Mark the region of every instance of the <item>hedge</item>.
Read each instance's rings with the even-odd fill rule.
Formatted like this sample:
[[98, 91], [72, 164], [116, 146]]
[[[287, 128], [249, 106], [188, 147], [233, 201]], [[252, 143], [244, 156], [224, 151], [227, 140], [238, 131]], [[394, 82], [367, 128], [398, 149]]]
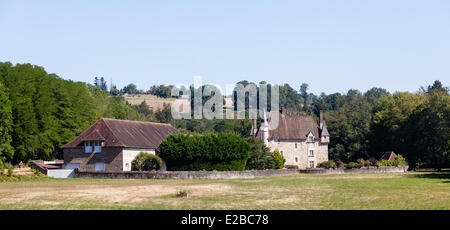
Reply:
[[245, 166], [248, 158], [249, 158], [250, 146], [244, 139], [237, 134], [233, 133], [210, 133], [202, 135], [196, 134], [191, 135], [183, 134], [173, 134], [168, 136], [159, 146], [160, 156], [167, 163], [167, 170], [172, 171], [196, 171], [194, 170], [240, 171], [245, 170]]

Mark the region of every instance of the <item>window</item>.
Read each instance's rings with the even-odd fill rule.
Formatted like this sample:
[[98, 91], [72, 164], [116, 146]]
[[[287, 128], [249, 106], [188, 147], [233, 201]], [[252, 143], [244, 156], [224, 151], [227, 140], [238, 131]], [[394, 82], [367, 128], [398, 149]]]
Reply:
[[314, 157], [314, 150], [309, 150], [309, 157]]
[[104, 163], [96, 163], [95, 166], [95, 171], [104, 171]]
[[297, 143], [295, 143], [295, 147], [297, 150], [298, 145], [297, 147]]
[[94, 153], [101, 153], [101, 141], [94, 141]]
[[314, 161], [310, 161], [309, 164], [310, 168], [314, 168], [315, 166]]
[[71, 163], [73, 164], [68, 164], [64, 167], [67, 169], [71, 169], [80, 168], [80, 164], [78, 163]]
[[308, 142], [314, 142], [314, 136], [310, 135], [309, 137], [308, 135]]
[[84, 143], [85, 149], [85, 153], [89, 153], [89, 154], [93, 152], [94, 150], [94, 153], [100, 153], [101, 151], [101, 141], [85, 141]]
[[283, 151], [280, 151], [281, 155], [283, 155]]
[[298, 162], [298, 158], [296, 156], [295, 158], [295, 162]]
[[87, 141], [85, 142], [84, 143], [85, 149], [85, 153], [92, 153], [92, 149], [91, 142]]
[[125, 169], [129, 169], [129, 163], [126, 163], [125, 167], [127, 168]]

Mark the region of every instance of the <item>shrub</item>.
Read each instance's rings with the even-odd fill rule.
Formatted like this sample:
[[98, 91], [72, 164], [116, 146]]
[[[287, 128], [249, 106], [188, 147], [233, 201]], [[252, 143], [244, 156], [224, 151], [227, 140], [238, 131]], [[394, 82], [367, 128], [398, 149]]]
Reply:
[[345, 168], [351, 169], [354, 168], [361, 168], [361, 165], [355, 162], [350, 162], [346, 164], [345, 163]]
[[270, 152], [270, 149], [266, 146], [262, 140], [254, 137], [250, 137], [246, 139], [247, 143], [249, 143], [250, 147], [250, 156], [248, 160], [247, 161], [245, 168], [248, 170], [257, 170], [272, 169], [276, 169], [278, 165], [274, 154]]
[[403, 156], [399, 155], [398, 155], [396, 159], [392, 160], [382, 160], [376, 163], [378, 167], [385, 166], [405, 166], [407, 164], [406, 160]]
[[345, 168], [345, 163], [340, 160], [337, 160], [336, 163], [337, 168]]
[[284, 165], [286, 161], [284, 157], [280, 153], [276, 148], [274, 152], [275, 153], [273, 153], [276, 164], [276, 169], [280, 169], [284, 168]]
[[406, 160], [402, 155], [398, 155], [396, 159], [394, 160], [394, 164], [397, 166], [406, 166], [407, 164]]
[[332, 169], [336, 169], [337, 167], [336, 163], [332, 160], [330, 160], [328, 161], [322, 162], [317, 165], [318, 168]]
[[166, 161], [168, 170], [176, 171], [193, 170], [211, 170], [224, 171], [235, 170], [240, 171], [245, 170], [245, 166], [247, 161], [250, 156], [250, 146], [240, 135], [233, 133], [211, 133], [202, 135], [196, 134], [191, 135], [179, 134], [173, 134], [168, 136], [160, 145], [160, 157]]
[[357, 164], [358, 163], [360, 167], [367, 167], [371, 166], [371, 162], [369, 160], [365, 160], [362, 158], [361, 158], [357, 160]]
[[298, 165], [286, 165], [285, 168], [288, 169], [299, 169]]
[[13, 175], [13, 165], [10, 163], [8, 163], [7, 167], [8, 171], [7, 172], [7, 176], [10, 177]]
[[4, 174], [4, 171], [5, 169], [3, 161], [0, 159], [0, 176]]
[[132, 162], [132, 170], [135, 171], [148, 171], [157, 170], [161, 169], [162, 161], [162, 159], [155, 155], [144, 152], [140, 152]]

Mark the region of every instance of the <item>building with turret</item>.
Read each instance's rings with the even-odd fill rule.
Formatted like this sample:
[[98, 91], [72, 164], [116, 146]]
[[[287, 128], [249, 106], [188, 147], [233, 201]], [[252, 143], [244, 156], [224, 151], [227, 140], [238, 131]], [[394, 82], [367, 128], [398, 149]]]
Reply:
[[283, 155], [286, 160], [285, 166], [297, 166], [299, 169], [314, 168], [320, 163], [328, 160], [328, 145], [330, 141], [330, 136], [321, 110], [320, 115], [319, 125], [311, 116], [291, 116], [287, 115], [282, 111], [272, 111], [267, 114], [264, 111], [260, 127], [257, 127], [257, 122], [255, 118], [253, 121], [251, 135], [263, 140], [265, 144], [273, 151], [277, 150]]

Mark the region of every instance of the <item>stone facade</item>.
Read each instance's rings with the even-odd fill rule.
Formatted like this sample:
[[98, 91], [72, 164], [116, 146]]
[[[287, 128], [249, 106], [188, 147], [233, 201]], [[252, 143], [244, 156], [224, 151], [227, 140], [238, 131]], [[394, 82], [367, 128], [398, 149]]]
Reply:
[[117, 147], [111, 148], [103, 147], [100, 153], [93, 153], [89, 154], [85, 152], [83, 147], [79, 147], [75, 148], [68, 148], [64, 149], [64, 162], [66, 167], [70, 164], [79, 164], [80, 170], [87, 171], [95, 171], [95, 163], [104, 163], [104, 171], [123, 171], [123, 159], [122, 148], [115, 148]]
[[[317, 140], [314, 142], [309, 143], [305, 140], [273, 140], [268, 142], [267, 146], [273, 151], [278, 150], [283, 155], [286, 160], [285, 165], [296, 165], [299, 169], [303, 169], [310, 168], [310, 162], [314, 162], [314, 168], [320, 163], [328, 160], [328, 144], [324, 144]], [[310, 151], [314, 151], [311, 157], [310, 155]]]
[[79, 169], [85, 171], [95, 171], [95, 164], [104, 163], [104, 171], [110, 172], [117, 171], [131, 171], [131, 163], [139, 152], [146, 152], [151, 154], [155, 154], [155, 149], [128, 149], [113, 147], [103, 147], [100, 153], [93, 153], [89, 154], [85, 152], [83, 147], [78, 148], [68, 148], [64, 149], [64, 163], [66, 166], [72, 164], [79, 164]]
[[[256, 120], [253, 120], [251, 135], [252, 135], [263, 140], [266, 146], [272, 151], [278, 150], [286, 159], [285, 166], [296, 166], [300, 169], [315, 168], [320, 163], [328, 160], [328, 146], [330, 139], [330, 137], [321, 111], [320, 115], [320, 121], [318, 125], [311, 116], [288, 116], [281, 112], [272, 111], [267, 118], [264, 112], [261, 125], [258, 129]], [[273, 125], [270, 118], [274, 115], [279, 118], [278, 124], [274, 126], [277, 128], [270, 129]]]

